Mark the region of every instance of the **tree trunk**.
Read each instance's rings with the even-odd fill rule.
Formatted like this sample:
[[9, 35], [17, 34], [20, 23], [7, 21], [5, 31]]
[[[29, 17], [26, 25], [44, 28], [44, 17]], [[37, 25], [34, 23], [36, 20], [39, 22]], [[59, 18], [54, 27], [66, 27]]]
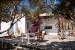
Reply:
[[39, 42], [40, 38], [40, 25], [38, 26], [37, 35], [37, 39]]
[[20, 17], [15, 21], [15, 19], [13, 20], [12, 21], [9, 28], [8, 29], [1, 32], [0, 33], [1, 34], [5, 32], [10, 31], [8, 30], [12, 28], [11, 27], [23, 17], [25, 16], [22, 16]]
[[40, 25], [38, 28], [38, 34], [40, 31]]
[[0, 31], [1, 29], [1, 21], [0, 23]]
[[[0, 32], [1, 32], [1, 21], [0, 23]], [[1, 34], [1, 33], [0, 33], [0, 34]]]

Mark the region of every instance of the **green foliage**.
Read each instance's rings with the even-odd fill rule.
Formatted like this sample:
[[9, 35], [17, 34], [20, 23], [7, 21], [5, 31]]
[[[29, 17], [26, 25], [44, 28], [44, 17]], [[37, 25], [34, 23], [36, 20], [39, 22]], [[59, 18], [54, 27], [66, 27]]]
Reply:
[[[12, 15], [15, 15], [18, 13], [18, 8], [17, 7], [19, 4], [21, 0], [13, 1], [15, 0], [4, 0], [6, 1], [2, 0], [0, 2], [0, 13], [1, 11], [0, 16], [0, 22], [3, 21], [7, 22], [11, 20], [13, 20], [13, 19]], [[12, 14], [10, 13], [12, 12]], [[12, 11], [13, 10], [13, 13]]]
[[47, 13], [51, 10], [48, 8], [52, 8], [47, 5], [49, 3], [45, 3], [45, 1], [43, 0], [28, 0], [29, 4], [27, 6], [27, 4], [22, 6], [21, 11], [23, 13], [25, 13], [26, 18], [30, 20], [33, 20], [35, 19], [40, 15], [38, 14]]
[[[74, 11], [75, 7], [74, 3], [75, 5], [75, 0], [59, 0], [60, 4], [56, 3], [52, 0], [27, 0], [28, 2], [29, 3], [25, 5], [24, 3], [21, 7], [21, 13], [25, 13], [26, 19], [32, 20], [38, 17], [40, 15], [38, 14], [47, 13], [51, 11], [56, 15], [57, 13], [57, 15], [61, 13], [67, 13], [71, 16], [72, 16], [73, 19], [74, 17], [74, 12], [75, 10]], [[15, 1], [9, 0], [11, 1], [7, 0], [8, 1], [1, 1], [0, 4], [0, 9], [1, 15], [0, 13], [0, 18], [2, 21], [4, 17], [4, 21], [7, 16], [9, 18], [11, 16], [10, 13], [11, 15], [11, 10], [14, 9], [12, 15], [13, 15], [17, 15], [15, 14], [19, 13], [19, 11], [18, 6], [21, 1], [22, 0]], [[15, 10], [14, 8], [15, 5]], [[3, 14], [4, 14], [4, 15], [3, 16]], [[6, 16], [6, 17], [5, 18], [5, 16]]]
[[[66, 19], [70, 19], [74, 21], [75, 21], [75, 14], [74, 16], [75, 12], [74, 13], [75, 9], [75, 7], [74, 3], [75, 5], [75, 0], [60, 0], [60, 5], [59, 3], [53, 11], [54, 14], [61, 14], [66, 15]], [[70, 14], [68, 16], [65, 14]]]
[[73, 4], [75, 4], [75, 0], [61, 0], [59, 5], [57, 5], [57, 7], [58, 8], [54, 9], [59, 11], [68, 13], [69, 11], [73, 11], [75, 9], [75, 5]]

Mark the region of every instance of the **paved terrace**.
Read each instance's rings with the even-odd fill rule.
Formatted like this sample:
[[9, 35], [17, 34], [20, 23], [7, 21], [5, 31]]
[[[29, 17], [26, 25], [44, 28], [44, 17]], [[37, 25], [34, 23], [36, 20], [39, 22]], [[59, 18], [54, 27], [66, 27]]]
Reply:
[[[29, 47], [31, 49], [30, 50], [32, 50], [33, 48], [37, 48], [38, 46], [38, 49], [37, 50], [40, 48], [42, 48], [39, 50], [45, 50], [43, 49], [48, 50], [75, 50], [75, 37], [72, 37], [70, 36], [63, 40], [61, 40], [57, 37], [59, 36], [56, 36], [52, 35], [54, 36], [49, 35], [45, 35], [44, 40], [42, 41], [37, 42], [36, 38], [36, 36], [34, 40], [34, 38], [30, 38], [30, 43], [27, 42], [27, 37], [25, 37], [23, 38], [24, 42], [22, 42], [22, 37], [20, 37], [13, 39], [6, 39], [10, 41], [12, 41], [10, 40], [17, 42], [18, 44], [15, 49], [12, 50], [17, 50], [17, 48], [23, 46], [21, 47], [28, 48]], [[24, 48], [24, 50], [25, 50], [25, 49]], [[27, 49], [28, 50], [30, 49]], [[37, 47], [36, 47], [36, 46], [37, 46]]]
[[[57, 37], [59, 36], [56, 36], [52, 35], [54, 36], [49, 35], [45, 35], [44, 40], [42, 41], [37, 42], [37, 46], [41, 47], [39, 48], [44, 48], [46, 50], [75, 50], [75, 37], [72, 37], [70, 36], [65, 39], [61, 40]], [[36, 41], [36, 37], [35, 40], [31, 40], [31, 42], [34, 41]], [[34, 44], [36, 42], [31, 43]], [[36, 45], [31, 45], [34, 46]]]

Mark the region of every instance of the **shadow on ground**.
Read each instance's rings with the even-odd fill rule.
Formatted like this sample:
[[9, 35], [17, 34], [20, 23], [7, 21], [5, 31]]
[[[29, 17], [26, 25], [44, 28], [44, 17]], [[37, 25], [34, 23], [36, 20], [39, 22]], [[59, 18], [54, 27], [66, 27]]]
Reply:
[[[32, 39], [30, 40], [32, 44], [31, 45], [30, 47], [35, 46], [33, 47], [37, 46], [36, 47], [44, 48], [46, 50], [75, 50], [75, 41], [69, 41], [63, 42], [65, 41], [59, 42], [58, 42], [54, 41], [56, 42], [46, 43], [46, 45], [39, 45], [38, 47], [38, 44], [34, 45], [36, 44], [33, 45], [34, 42], [36, 42], [36, 40]], [[17, 40], [17, 41], [21, 42], [22, 39], [21, 38], [12, 39], [15, 41]], [[43, 42], [44, 42], [44, 43], [48, 41], [49, 40], [45, 40], [43, 41], [39, 41], [39, 44]], [[25, 40], [23, 44], [25, 43], [26, 46], [27, 41], [26, 40], [28, 39], [23, 39]]]
[[49, 43], [45, 46], [46, 48], [46, 50], [75, 50], [75, 41], [69, 41], [67, 42], [51, 42], [49, 45]]

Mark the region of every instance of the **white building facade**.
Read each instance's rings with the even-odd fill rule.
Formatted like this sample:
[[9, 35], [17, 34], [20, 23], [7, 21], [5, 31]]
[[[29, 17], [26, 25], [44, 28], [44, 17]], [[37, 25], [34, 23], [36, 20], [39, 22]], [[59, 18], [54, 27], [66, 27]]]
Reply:
[[[58, 33], [58, 29], [60, 29], [56, 27], [56, 23], [58, 23], [58, 19], [52, 18], [48, 18], [50, 19], [44, 19], [42, 25], [41, 23], [40, 28], [41, 32], [42, 30], [46, 31], [47, 34], [52, 35], [57, 35]], [[21, 33], [26, 33], [27, 31], [28, 30], [29, 30], [32, 24], [31, 25], [30, 21], [26, 20], [26, 18], [24, 17], [22, 18], [16, 23], [15, 23], [9, 31], [9, 33], [13, 32], [15, 36], [16, 34], [17, 36], [18, 31], [17, 33], [17, 27], [19, 29]], [[6, 22], [2, 22], [1, 25], [1, 30], [0, 31], [3, 31], [9, 28], [10, 27], [10, 23], [12, 22], [4, 23]]]
[[44, 19], [42, 24], [40, 26], [40, 30], [42, 30], [46, 31], [47, 34], [52, 35], [57, 35], [58, 33], [58, 29], [60, 28], [56, 27], [57, 22], [58, 24], [58, 19], [52, 18], [48, 18], [50, 19]]
[[[9, 31], [10, 35], [12, 33], [14, 33], [15, 36], [18, 36], [17, 28], [18, 29], [20, 30], [20, 33], [26, 33], [26, 20], [24, 16], [23, 18], [22, 18], [12, 26], [12, 27]], [[2, 22], [1, 25], [1, 31], [0, 29], [1, 32], [8, 29], [10, 27], [11, 21], [9, 22], [5, 23], [7, 22]], [[6, 32], [2, 33], [4, 34], [8, 33]], [[8, 36], [7, 34], [6, 36]]]

